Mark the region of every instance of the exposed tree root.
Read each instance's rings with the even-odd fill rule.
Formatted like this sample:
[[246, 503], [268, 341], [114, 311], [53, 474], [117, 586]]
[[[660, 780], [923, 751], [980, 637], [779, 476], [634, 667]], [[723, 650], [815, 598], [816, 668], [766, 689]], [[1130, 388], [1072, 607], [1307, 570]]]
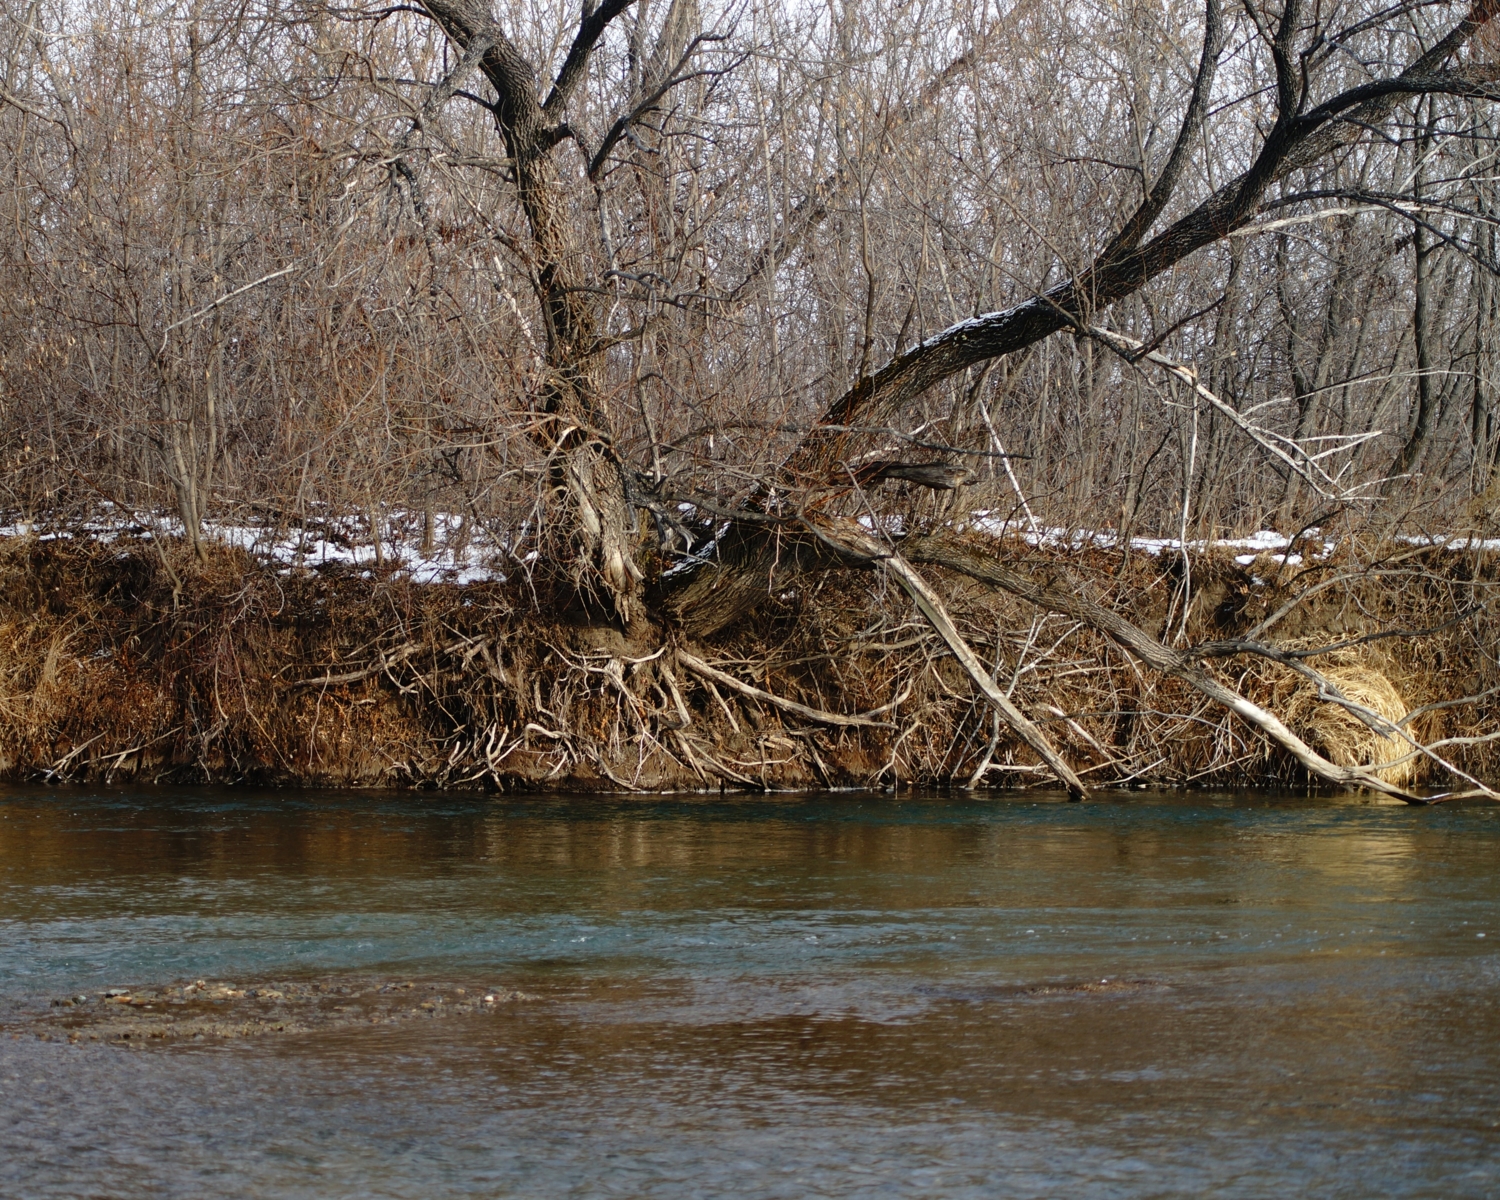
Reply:
[[705, 678], [729, 687], [750, 698], [763, 701], [791, 714], [823, 725], [853, 727], [892, 727], [891, 722], [874, 719], [877, 713], [894, 706], [899, 700], [872, 713], [847, 716], [826, 712], [778, 697], [736, 679], [732, 676], [713, 667], [683, 650], [679, 650], [676, 659], [691, 671]]
[[[183, 554], [168, 571], [156, 549], [60, 540], [0, 546], [0, 751], [8, 777], [65, 780], [187, 779], [348, 785], [631, 790], [1062, 782], [1072, 791], [1148, 782], [1180, 786], [1321, 781], [1415, 802], [1430, 798], [1428, 776], [1464, 781], [1463, 794], [1496, 795], [1481, 780], [1496, 769], [1497, 664], [1474, 647], [1494, 644], [1490, 576], [1461, 557], [1333, 562], [1281, 587], [1253, 587], [1253, 571], [1225, 556], [1196, 564], [1186, 643], [1173, 647], [1146, 630], [1169, 619], [1172, 563], [1049, 553], [955, 534], [907, 537], [896, 549], [853, 524], [821, 530], [848, 567], [808, 576], [710, 643], [690, 644], [669, 626], [633, 625], [627, 632], [505, 585], [438, 586], [345, 573], [280, 575], [236, 552], [215, 550], [204, 565]], [[1411, 712], [1355, 683], [1376, 670]], [[1425, 633], [1373, 641], [1390, 629]]]

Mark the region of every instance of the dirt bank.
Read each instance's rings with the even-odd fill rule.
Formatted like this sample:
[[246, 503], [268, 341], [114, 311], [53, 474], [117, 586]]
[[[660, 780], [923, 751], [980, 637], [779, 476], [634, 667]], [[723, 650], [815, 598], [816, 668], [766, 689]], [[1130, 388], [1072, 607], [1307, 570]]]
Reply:
[[[0, 541], [0, 763], [7, 779], [217, 781], [327, 785], [614, 790], [1051, 782], [1033, 750], [996, 718], [944, 643], [876, 571], [825, 572], [777, 596], [708, 642], [689, 642], [669, 625], [642, 622], [622, 630], [529, 582], [415, 583], [391, 569], [290, 569], [230, 548], [212, 548], [206, 563], [144, 541], [30, 537]], [[1226, 551], [1194, 557], [1189, 608], [1181, 610], [1181, 555], [1034, 547], [974, 539], [981, 552], [1041, 582], [1088, 578], [1093, 596], [1167, 644], [1204, 647], [1201, 669], [1279, 714], [1303, 739], [1334, 761], [1363, 766], [1401, 759], [1407, 747], [1330, 704], [1295, 666], [1232, 648], [1247, 633], [1292, 653], [1338, 647], [1310, 660], [1350, 696], [1393, 722], [1423, 708], [1404, 726], [1474, 774], [1494, 775], [1497, 722], [1493, 566], [1484, 555], [1418, 547], [1345, 545], [1298, 564]], [[1092, 786], [1289, 783], [1306, 777], [1284, 750], [1177, 678], [1149, 670], [1099, 630], [953, 573], [924, 567], [957, 626], [997, 683]], [[1410, 754], [1385, 775], [1418, 785], [1429, 763]]]

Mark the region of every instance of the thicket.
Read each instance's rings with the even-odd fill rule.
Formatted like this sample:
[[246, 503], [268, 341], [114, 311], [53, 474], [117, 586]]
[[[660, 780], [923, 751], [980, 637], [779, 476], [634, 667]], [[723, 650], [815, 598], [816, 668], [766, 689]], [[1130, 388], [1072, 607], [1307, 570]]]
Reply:
[[[490, 10], [476, 0], [369, 6], [290, 0], [28, 3], [0, 15], [0, 499], [9, 521], [6, 743], [13, 771], [160, 769], [500, 783], [497, 745], [541, 779], [645, 785], [910, 779], [975, 782], [1047, 772], [1068, 783], [1312, 776], [1397, 791], [1487, 769], [1496, 651], [1489, 620], [1500, 459], [1494, 3], [944, 3], [818, 4], [637, 0]], [[222, 545], [226, 526], [277, 539], [330, 528], [368, 552], [367, 578], [260, 560]], [[400, 558], [458, 556], [476, 542], [492, 549], [494, 581], [455, 590], [402, 577]], [[336, 709], [347, 731], [384, 713], [385, 740], [354, 733], [343, 767], [307, 731]], [[1247, 565], [1213, 542], [1276, 529], [1292, 543]], [[753, 739], [781, 738], [779, 771], [748, 770]], [[224, 700], [224, 662], [267, 655]], [[524, 646], [526, 690], [504, 663], [503, 647]]]

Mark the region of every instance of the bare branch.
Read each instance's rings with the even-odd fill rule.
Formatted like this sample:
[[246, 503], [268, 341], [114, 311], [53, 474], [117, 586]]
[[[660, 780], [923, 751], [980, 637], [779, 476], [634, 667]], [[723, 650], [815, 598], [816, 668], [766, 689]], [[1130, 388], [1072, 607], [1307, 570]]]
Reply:
[[1254, 423], [1202, 384], [1197, 371], [1128, 336], [1096, 326], [1078, 326], [1079, 334], [1095, 339], [1134, 365], [1146, 361], [1161, 366], [1172, 376], [1191, 388], [1196, 396], [1204, 400], [1242, 432], [1307, 482], [1321, 497], [1344, 502], [1373, 499], [1368, 494], [1362, 495], [1365, 485], [1347, 487], [1321, 465], [1322, 460], [1339, 451], [1348, 451], [1382, 434], [1379, 430], [1343, 437], [1334, 449], [1308, 450], [1298, 442]]
[[1334, 784], [1362, 786], [1416, 804], [1428, 803], [1427, 799], [1388, 782], [1364, 768], [1339, 766], [1318, 754], [1273, 714], [1205, 673], [1184, 653], [1172, 650], [1117, 613], [1088, 600], [1076, 585], [1066, 589], [1045, 585], [942, 537], [911, 538], [902, 548], [911, 560], [944, 566], [999, 587], [1048, 610], [1069, 615], [1108, 635], [1140, 661], [1163, 673], [1176, 677], [1265, 733], [1316, 776]]
[[1189, 160], [1193, 143], [1201, 131], [1211, 95], [1219, 57], [1224, 44], [1224, 30], [1219, 0], [1207, 0], [1205, 8], [1203, 49], [1188, 108], [1167, 161], [1155, 182], [1150, 185], [1141, 204], [1099, 256], [1101, 261], [1107, 262], [1119, 256], [1121, 252], [1137, 245], [1166, 207]]
[[[1288, 117], [1283, 113], [1250, 168], [1226, 184], [1144, 246], [1111, 259], [1098, 259], [1082, 274], [1006, 310], [989, 313], [955, 324], [860, 380], [825, 412], [825, 424], [884, 423], [928, 387], [973, 365], [1023, 348], [1061, 329], [1078, 324], [1091, 311], [1111, 305], [1203, 247], [1224, 238], [1249, 221], [1269, 184], [1325, 155], [1367, 123], [1384, 119], [1399, 97], [1439, 92], [1466, 96], [1493, 96], [1495, 69], [1484, 67], [1441, 73], [1437, 69], [1495, 15], [1500, 0], [1480, 0], [1449, 34], [1398, 76], [1355, 87], [1301, 115]], [[820, 476], [839, 454], [839, 439], [814, 434], [786, 464], [794, 475]]]
[[597, 7], [585, 6], [575, 38], [542, 109], [545, 113], [552, 114], [564, 109], [584, 75], [586, 66], [593, 49], [609, 24], [635, 0], [605, 0]]
[[[591, 155], [586, 174], [592, 180], [597, 180], [610, 153], [627, 131], [644, 116], [654, 110], [662, 99], [677, 86], [692, 79], [723, 72], [709, 72], [703, 71], [684, 73], [683, 69], [702, 44], [723, 40], [720, 36], [705, 34], [695, 37], [666, 78], [629, 111], [618, 118], [610, 127], [597, 150]], [[737, 62], [723, 70], [731, 70]]]

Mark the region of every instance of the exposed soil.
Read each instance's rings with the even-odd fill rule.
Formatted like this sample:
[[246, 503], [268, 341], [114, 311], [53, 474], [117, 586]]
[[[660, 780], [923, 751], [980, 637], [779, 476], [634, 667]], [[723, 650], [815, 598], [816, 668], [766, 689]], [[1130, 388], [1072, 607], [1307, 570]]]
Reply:
[[[0, 775], [15, 780], [268, 783], [272, 785], [610, 791], [1054, 784], [1035, 752], [999, 721], [944, 644], [875, 571], [833, 570], [805, 576], [711, 638], [694, 641], [669, 622], [643, 619], [623, 629], [581, 609], [565, 588], [544, 595], [539, 581], [417, 585], [392, 571], [292, 570], [219, 546], [205, 563], [149, 542], [27, 538], [0, 542]], [[1476, 775], [1495, 775], [1500, 742], [1486, 740], [1500, 718], [1500, 665], [1483, 647], [1499, 644], [1493, 555], [1352, 544], [1293, 568], [1266, 555], [1241, 564], [1231, 552], [1194, 559], [1189, 610], [1180, 610], [1181, 558], [1089, 549], [1065, 552], [983, 540], [976, 547], [1034, 578], [1077, 587], [1174, 647], [1238, 638], [1283, 609], [1269, 638], [1284, 647], [1343, 646], [1323, 661], [1331, 673], [1390, 718], [1430, 705], [1409, 727], [1418, 737], [1456, 739], [1444, 753]], [[1144, 667], [1098, 630], [936, 566], [923, 568], [976, 656], [1089, 787], [1299, 785], [1308, 777], [1278, 746], [1178, 680]], [[1361, 768], [1399, 757], [1407, 748], [1328, 704], [1307, 679], [1274, 660], [1235, 653], [1202, 659], [1202, 670], [1277, 714], [1333, 762]], [[1430, 764], [1410, 755], [1399, 783], [1419, 788]]]

